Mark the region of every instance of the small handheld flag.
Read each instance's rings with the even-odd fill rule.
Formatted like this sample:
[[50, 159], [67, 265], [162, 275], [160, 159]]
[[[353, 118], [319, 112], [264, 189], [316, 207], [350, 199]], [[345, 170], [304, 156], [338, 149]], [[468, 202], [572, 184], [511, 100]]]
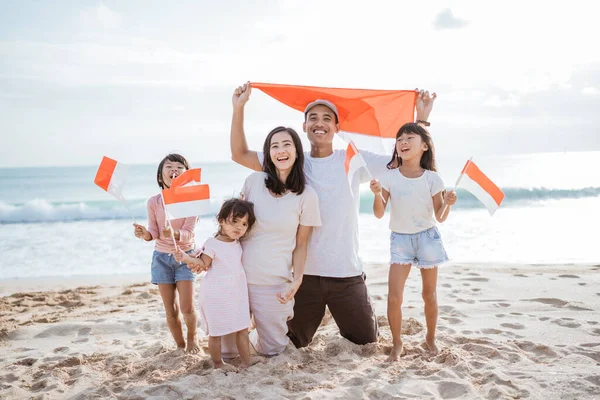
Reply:
[[460, 187], [467, 190], [475, 196], [480, 201], [485, 205], [490, 215], [493, 215], [499, 207], [505, 196], [501, 189], [488, 178], [470, 158], [466, 163], [456, 183], [455, 187]]
[[123, 196], [123, 190], [127, 182], [129, 166], [112, 159], [108, 157], [104, 156], [101, 162], [94, 180], [95, 184], [120, 201], [121, 201], [129, 212], [135, 224], [136, 221], [132, 213]]

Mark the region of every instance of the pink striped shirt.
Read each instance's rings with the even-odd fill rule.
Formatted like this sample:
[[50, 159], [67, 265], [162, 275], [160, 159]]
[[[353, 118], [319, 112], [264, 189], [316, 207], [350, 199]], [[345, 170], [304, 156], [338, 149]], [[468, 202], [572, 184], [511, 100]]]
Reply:
[[[163, 253], [174, 254], [175, 248], [171, 238], [162, 234], [163, 227], [166, 227], [166, 221], [164, 207], [160, 193], [148, 200], [147, 206], [148, 214], [148, 231], [156, 242], [155, 246], [155, 250]], [[185, 218], [171, 220], [171, 224], [174, 230], [179, 230], [180, 238], [176, 244], [184, 251], [188, 251], [195, 248], [194, 231], [197, 221], [197, 217], [189, 217]]]

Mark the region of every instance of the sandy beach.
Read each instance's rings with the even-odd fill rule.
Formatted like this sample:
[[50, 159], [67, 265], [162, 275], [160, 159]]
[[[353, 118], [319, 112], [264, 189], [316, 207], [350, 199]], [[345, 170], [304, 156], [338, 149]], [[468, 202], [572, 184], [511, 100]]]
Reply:
[[379, 342], [364, 346], [355, 345], [339, 336], [334, 320], [327, 314], [311, 346], [299, 350], [290, 345], [282, 355], [266, 359], [240, 373], [226, 373], [212, 369], [205, 336], [201, 339], [202, 351], [194, 356], [177, 351], [167, 329], [161, 300], [157, 290], [144, 276], [23, 280], [0, 281], [0, 367], [0, 398], [74, 399], [97, 398], [139, 399], [145, 398], [190, 399], [390, 399], [394, 398], [585, 399], [600, 398], [600, 265], [479, 265], [449, 264], [441, 269], [438, 285], [439, 309], [438, 342], [441, 352], [435, 356], [429, 356], [421, 346], [425, 333], [418, 271], [412, 270], [405, 292], [404, 321], [406, 354], [395, 364], [386, 363], [385, 359], [391, 348], [390, 333], [386, 317], [387, 265], [367, 265], [369, 291], [375, 304], [381, 331]]

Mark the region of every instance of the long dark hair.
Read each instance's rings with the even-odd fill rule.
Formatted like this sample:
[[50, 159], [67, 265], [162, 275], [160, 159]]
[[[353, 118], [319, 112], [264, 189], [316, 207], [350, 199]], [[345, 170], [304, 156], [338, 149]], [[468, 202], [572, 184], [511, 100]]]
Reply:
[[[267, 175], [265, 182], [265, 186], [273, 193], [277, 195], [282, 195], [287, 189], [299, 195], [303, 193], [306, 183], [303, 167], [304, 167], [304, 156], [302, 144], [299, 135], [292, 128], [280, 126], [272, 130], [267, 136], [264, 143], [263, 148], [264, 159], [263, 164], [263, 170]], [[270, 149], [272, 137], [276, 134], [282, 132], [287, 132], [291, 137], [296, 149], [296, 160], [285, 182], [281, 182], [277, 174], [277, 170], [270, 156]]]
[[[247, 215], [248, 217], [248, 229], [242, 238], [246, 237], [256, 220], [253, 203], [248, 201], [237, 198], [234, 198], [227, 200], [223, 203], [219, 212], [217, 215], [217, 221], [221, 224], [229, 219], [234, 223], [239, 219], [240, 219]], [[215, 237], [222, 234], [220, 224]]]
[[189, 164], [186, 158], [179, 154], [171, 153], [166, 156], [166, 157], [162, 159], [158, 166], [157, 175], [157, 180], [158, 186], [162, 189], [167, 189], [164, 185], [162, 174], [162, 170], [166, 161], [177, 162], [182, 163], [188, 171], [190, 168]]
[[[421, 168], [437, 172], [437, 169], [435, 159], [435, 151], [432, 139], [428, 131], [416, 123], [406, 123], [401, 127], [396, 135], [396, 142], [400, 136], [404, 134], [416, 134], [420, 136], [422, 140], [426, 144], [428, 149], [422, 155], [420, 161]], [[402, 161], [397, 152], [397, 148], [395, 143], [391, 161], [387, 165], [387, 169], [394, 169], [402, 165]]]

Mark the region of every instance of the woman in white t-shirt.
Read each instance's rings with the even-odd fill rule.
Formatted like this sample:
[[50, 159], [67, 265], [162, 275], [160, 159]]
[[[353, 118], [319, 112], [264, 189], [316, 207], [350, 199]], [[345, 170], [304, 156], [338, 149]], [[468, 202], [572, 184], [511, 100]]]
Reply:
[[396, 136], [396, 145], [387, 171], [381, 177], [381, 183], [376, 180], [371, 180], [371, 189], [375, 194], [373, 209], [376, 218], [382, 218], [389, 198], [391, 212], [390, 219], [391, 239], [391, 256], [388, 286], [388, 317], [393, 339], [393, 349], [387, 361], [397, 361], [403, 351], [403, 343], [401, 337], [402, 315], [401, 308], [405, 283], [412, 265], [420, 269], [422, 279], [424, 307], [427, 329], [425, 347], [432, 353], [438, 353], [435, 337], [438, 310], [436, 293], [438, 266], [448, 260], [436, 223], [445, 221], [448, 215], [449, 207], [455, 203], [457, 198], [453, 191], [444, 192], [444, 185], [440, 176], [436, 171], [435, 154], [432, 140], [426, 129], [415, 123], [407, 123], [401, 127]]
[[293, 317], [294, 296], [302, 281], [306, 259], [308, 239], [313, 227], [322, 225], [316, 192], [306, 184], [304, 172], [304, 155], [301, 141], [297, 133], [291, 128], [277, 127], [268, 134], [263, 147], [264, 154], [263, 171], [253, 173], [246, 179], [242, 192], [243, 198], [253, 203], [256, 216], [256, 223], [247, 238], [242, 239], [243, 255], [242, 261], [247, 277], [251, 312], [253, 316], [256, 329], [250, 333], [250, 341], [257, 352], [264, 355], [275, 355], [283, 352], [289, 342], [287, 321]]

